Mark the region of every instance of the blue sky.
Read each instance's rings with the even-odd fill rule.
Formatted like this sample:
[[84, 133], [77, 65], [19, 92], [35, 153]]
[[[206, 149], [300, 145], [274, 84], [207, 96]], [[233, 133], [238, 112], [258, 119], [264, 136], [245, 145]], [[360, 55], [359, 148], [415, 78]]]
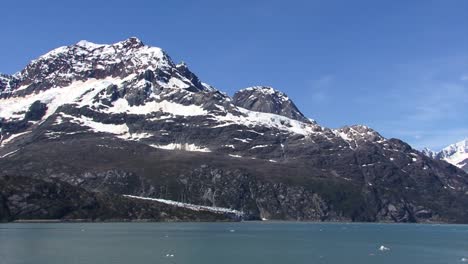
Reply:
[[0, 54], [0, 72], [13, 73], [20, 70], [31, 60], [56, 47], [75, 43], [82, 39], [98, 43], [113, 43], [136, 35], [146, 44], [164, 48], [175, 61], [185, 61], [201, 79], [232, 95], [236, 90], [253, 85], [268, 85], [287, 93], [305, 114], [325, 126], [334, 128], [351, 124], [366, 124], [382, 133], [386, 137], [401, 138], [417, 148], [427, 146], [436, 149], [468, 137], [468, 23], [468, 0], [359, 1], [324, 1], [320, 0], [292, 1], [180, 1], [97, 1], [7, 1], [2, 2]]

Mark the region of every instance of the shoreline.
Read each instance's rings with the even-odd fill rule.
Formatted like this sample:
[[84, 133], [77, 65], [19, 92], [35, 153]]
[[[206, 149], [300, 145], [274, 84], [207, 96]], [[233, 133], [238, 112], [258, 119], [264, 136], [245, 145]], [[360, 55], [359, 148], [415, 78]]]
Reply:
[[377, 222], [363, 222], [341, 221], [303, 221], [281, 220], [253, 220], [231, 221], [176, 221], [178, 220], [170, 221], [158, 221], [151, 219], [113, 219], [103, 220], [81, 219], [18, 219], [13, 221], [5, 222], [0, 222], [0, 224], [38, 224], [73, 223], [94, 223], [98, 224], [113, 223], [253, 223], [276, 224], [287, 224], [291, 223], [304, 224], [391, 224], [406, 224], [410, 225], [414, 224], [429, 225], [468, 225], [468, 223], [461, 223], [439, 222], [391, 222], [387, 221]]

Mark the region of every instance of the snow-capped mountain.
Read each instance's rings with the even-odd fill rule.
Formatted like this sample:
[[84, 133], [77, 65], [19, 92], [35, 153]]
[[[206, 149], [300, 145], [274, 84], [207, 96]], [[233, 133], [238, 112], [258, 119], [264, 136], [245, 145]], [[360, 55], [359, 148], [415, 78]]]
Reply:
[[450, 145], [444, 148], [440, 152], [435, 152], [428, 149], [423, 150], [423, 153], [429, 157], [440, 160], [443, 160], [460, 168], [468, 172], [468, 138], [458, 142]]
[[[50, 181], [64, 182], [88, 191], [167, 200], [188, 204], [227, 208], [244, 212], [245, 217], [274, 219], [376, 221], [468, 221], [468, 212], [464, 210], [468, 181], [466, 173], [445, 163], [431, 159], [400, 140], [385, 138], [367, 126], [357, 125], [334, 129], [327, 128], [304, 116], [288, 96], [270, 87], [256, 86], [241, 90], [232, 97], [203, 82], [183, 63], [177, 64], [160, 48], [146, 46], [135, 37], [114, 44], [106, 45], [83, 41], [53, 50], [33, 61], [22, 71], [11, 76], [0, 75], [0, 175], [16, 175]], [[445, 203], [449, 198], [458, 200], [450, 208], [460, 208], [453, 212]]]
[[175, 65], [166, 53], [159, 48], [146, 46], [138, 38], [129, 38], [129, 39], [110, 45], [95, 44], [87, 41], [80, 41], [74, 45], [57, 48], [33, 61], [22, 71], [10, 77], [9, 86], [2, 89], [4, 96], [22, 96], [54, 87], [65, 87], [76, 81], [85, 81], [89, 79], [102, 79], [109, 77], [131, 80], [137, 74], [143, 74], [148, 71], [146, 78], [151, 78], [150, 72], [156, 72], [158, 77], [155, 84], [161, 87], [184, 88], [191, 90], [202, 90], [209, 89], [202, 84], [182, 65]]

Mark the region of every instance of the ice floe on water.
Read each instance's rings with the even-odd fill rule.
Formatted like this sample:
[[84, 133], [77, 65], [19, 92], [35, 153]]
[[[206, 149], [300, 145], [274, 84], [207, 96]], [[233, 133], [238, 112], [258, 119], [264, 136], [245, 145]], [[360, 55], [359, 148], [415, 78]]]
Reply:
[[380, 251], [390, 251], [390, 248], [387, 247], [383, 245], [382, 244], [379, 248]]

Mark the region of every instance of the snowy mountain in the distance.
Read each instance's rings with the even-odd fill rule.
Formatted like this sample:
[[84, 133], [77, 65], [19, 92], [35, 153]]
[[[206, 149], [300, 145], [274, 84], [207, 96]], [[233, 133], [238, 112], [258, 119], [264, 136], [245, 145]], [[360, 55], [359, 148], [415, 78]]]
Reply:
[[427, 156], [436, 159], [445, 161], [467, 171], [468, 171], [468, 138], [461, 141], [450, 145], [444, 148], [438, 152], [433, 151], [427, 148], [423, 149], [422, 152]]

